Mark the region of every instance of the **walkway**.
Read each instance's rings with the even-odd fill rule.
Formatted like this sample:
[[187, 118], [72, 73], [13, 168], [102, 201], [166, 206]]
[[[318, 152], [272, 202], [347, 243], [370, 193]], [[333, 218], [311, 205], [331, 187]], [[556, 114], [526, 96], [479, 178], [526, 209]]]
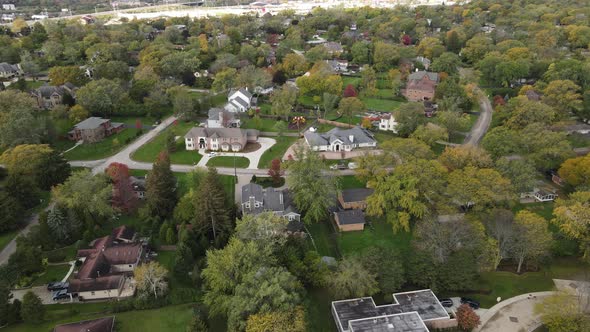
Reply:
[[535, 312], [535, 306], [547, 297], [555, 294], [557, 292], [551, 291], [545, 292], [538, 292], [520, 295], [503, 301], [490, 308], [487, 312], [480, 317], [481, 325], [473, 331], [475, 332], [493, 332], [500, 331], [507, 332], [532, 331], [541, 325], [540, 318]]

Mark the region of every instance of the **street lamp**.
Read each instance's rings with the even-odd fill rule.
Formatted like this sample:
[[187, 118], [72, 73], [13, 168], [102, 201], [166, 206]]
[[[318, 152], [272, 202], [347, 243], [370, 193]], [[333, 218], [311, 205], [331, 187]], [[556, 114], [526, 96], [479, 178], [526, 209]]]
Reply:
[[236, 153], [234, 149], [233, 153], [234, 171], [234, 175], [237, 183], [238, 178], [237, 177], [236, 158]]

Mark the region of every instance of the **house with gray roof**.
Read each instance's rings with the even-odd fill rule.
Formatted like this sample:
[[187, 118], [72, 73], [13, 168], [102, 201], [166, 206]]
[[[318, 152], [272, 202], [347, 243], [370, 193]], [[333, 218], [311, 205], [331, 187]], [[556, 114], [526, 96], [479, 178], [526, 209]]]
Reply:
[[393, 294], [393, 304], [381, 305], [376, 305], [372, 297], [367, 297], [337, 301], [332, 301], [332, 314], [339, 332], [387, 332], [391, 331], [406, 332], [426, 332], [430, 329], [456, 327], [458, 322], [450, 317], [448, 313], [430, 289], [420, 290]]
[[364, 230], [365, 220], [365, 216], [364, 212], [360, 209], [353, 209], [351, 210], [346, 210], [334, 212], [334, 220], [340, 231], [346, 232], [347, 231], [360, 231]]
[[98, 117], [91, 117], [82, 121], [75, 125], [73, 130], [68, 133], [68, 139], [78, 141], [82, 140], [86, 143], [94, 143], [100, 141], [106, 137], [119, 132], [123, 130], [125, 127], [123, 123], [114, 123], [109, 119], [105, 119]]
[[3, 63], [0, 63], [0, 78], [8, 79], [20, 76], [22, 76], [24, 73], [22, 69], [19, 64], [9, 64], [5, 62], [1, 62]]
[[73, 99], [75, 99], [75, 93], [78, 88], [69, 82], [65, 84], [60, 86], [51, 86], [46, 84], [32, 91], [31, 90], [31, 95], [35, 98], [38, 104], [39, 108], [46, 109], [51, 109], [57, 105], [62, 104], [65, 96], [68, 95]]
[[351, 151], [357, 148], [372, 148], [376, 147], [377, 143], [372, 133], [365, 129], [359, 126], [356, 126], [348, 129], [336, 127], [325, 133], [320, 133], [308, 131], [304, 132], [304, 137], [307, 144], [313, 151], [330, 151], [334, 152], [345, 151]]
[[239, 117], [234, 112], [230, 112], [224, 109], [220, 108], [212, 108], [208, 111], [207, 128], [239, 128], [241, 124]]
[[227, 104], [224, 107], [224, 109], [230, 112], [245, 112], [253, 106], [253, 95], [245, 88], [240, 88], [242, 89], [230, 91]]
[[243, 150], [247, 143], [257, 143], [259, 132], [256, 130], [251, 129], [227, 128], [211, 128], [193, 127], [185, 136], [185, 144], [186, 150], [200, 150], [223, 151], [228, 151], [237, 152]]
[[241, 209], [244, 214], [252, 214], [256, 215], [265, 212], [270, 211], [291, 221], [300, 221], [300, 214], [297, 212], [289, 198], [288, 191], [274, 188], [266, 188], [254, 183], [248, 183], [241, 188]]

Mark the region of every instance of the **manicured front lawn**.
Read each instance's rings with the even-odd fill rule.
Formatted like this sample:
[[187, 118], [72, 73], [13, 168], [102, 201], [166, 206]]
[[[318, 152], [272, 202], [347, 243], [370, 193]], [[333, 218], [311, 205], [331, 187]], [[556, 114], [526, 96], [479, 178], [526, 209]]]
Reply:
[[108, 157], [117, 153], [136, 138], [137, 133], [136, 129], [127, 128], [122, 130], [121, 132], [110, 136], [97, 143], [85, 143], [64, 154], [64, 157], [69, 160], [94, 160]]
[[282, 159], [284, 154], [291, 145], [294, 144], [298, 137], [292, 137], [283, 136], [279, 137], [273, 137], [277, 143], [264, 152], [259, 161], [258, 168], [266, 168], [270, 167], [270, 164], [273, 159]]
[[[183, 305], [169, 306], [152, 310], [145, 310], [124, 312], [115, 314], [115, 320], [118, 332], [131, 332], [142, 331], [149, 332], [153, 331], [170, 332], [177, 332], [184, 331], [192, 318], [193, 312], [192, 305], [188, 304]], [[6, 327], [4, 331], [15, 332], [44, 332], [51, 331], [56, 325], [66, 323], [97, 318], [114, 315], [109, 311], [110, 305], [107, 301], [100, 303], [76, 304], [56, 304], [46, 306], [48, 313], [47, 315], [48, 321], [42, 324], [36, 325], [22, 323], [17, 325]]]
[[166, 141], [167, 135], [170, 130], [173, 131], [175, 136], [180, 136], [176, 143], [176, 151], [170, 154], [170, 159], [172, 164], [187, 164], [189, 165], [198, 163], [202, 157], [197, 151], [187, 151], [185, 147], [184, 136], [195, 124], [191, 122], [178, 122], [177, 124], [173, 124], [147, 143], [142, 146], [132, 154], [132, 159], [143, 162], [154, 162], [160, 152], [166, 149]]
[[243, 168], [247, 168], [250, 162], [248, 158], [243, 157], [223, 156], [217, 156], [212, 158], [207, 162], [207, 166], [220, 167], [230, 167]]
[[398, 108], [402, 103], [402, 102], [389, 99], [367, 98], [360, 98], [365, 105], [367, 109], [386, 112], [390, 112]]
[[50, 282], [57, 281], [61, 281], [66, 275], [70, 268], [70, 264], [63, 264], [59, 265], [51, 265], [47, 266], [45, 273], [41, 275], [33, 281], [32, 286], [41, 286], [45, 285]]

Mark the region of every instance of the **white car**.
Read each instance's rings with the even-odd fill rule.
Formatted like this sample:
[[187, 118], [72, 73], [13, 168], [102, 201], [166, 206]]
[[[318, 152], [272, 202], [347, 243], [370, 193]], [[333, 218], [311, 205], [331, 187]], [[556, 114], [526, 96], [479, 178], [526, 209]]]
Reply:
[[213, 152], [215, 151], [209, 153], [209, 157], [213, 157], [217, 155], [217, 152]]
[[348, 168], [352, 170], [356, 169], [358, 168], [358, 164], [355, 162], [352, 162], [348, 163]]

